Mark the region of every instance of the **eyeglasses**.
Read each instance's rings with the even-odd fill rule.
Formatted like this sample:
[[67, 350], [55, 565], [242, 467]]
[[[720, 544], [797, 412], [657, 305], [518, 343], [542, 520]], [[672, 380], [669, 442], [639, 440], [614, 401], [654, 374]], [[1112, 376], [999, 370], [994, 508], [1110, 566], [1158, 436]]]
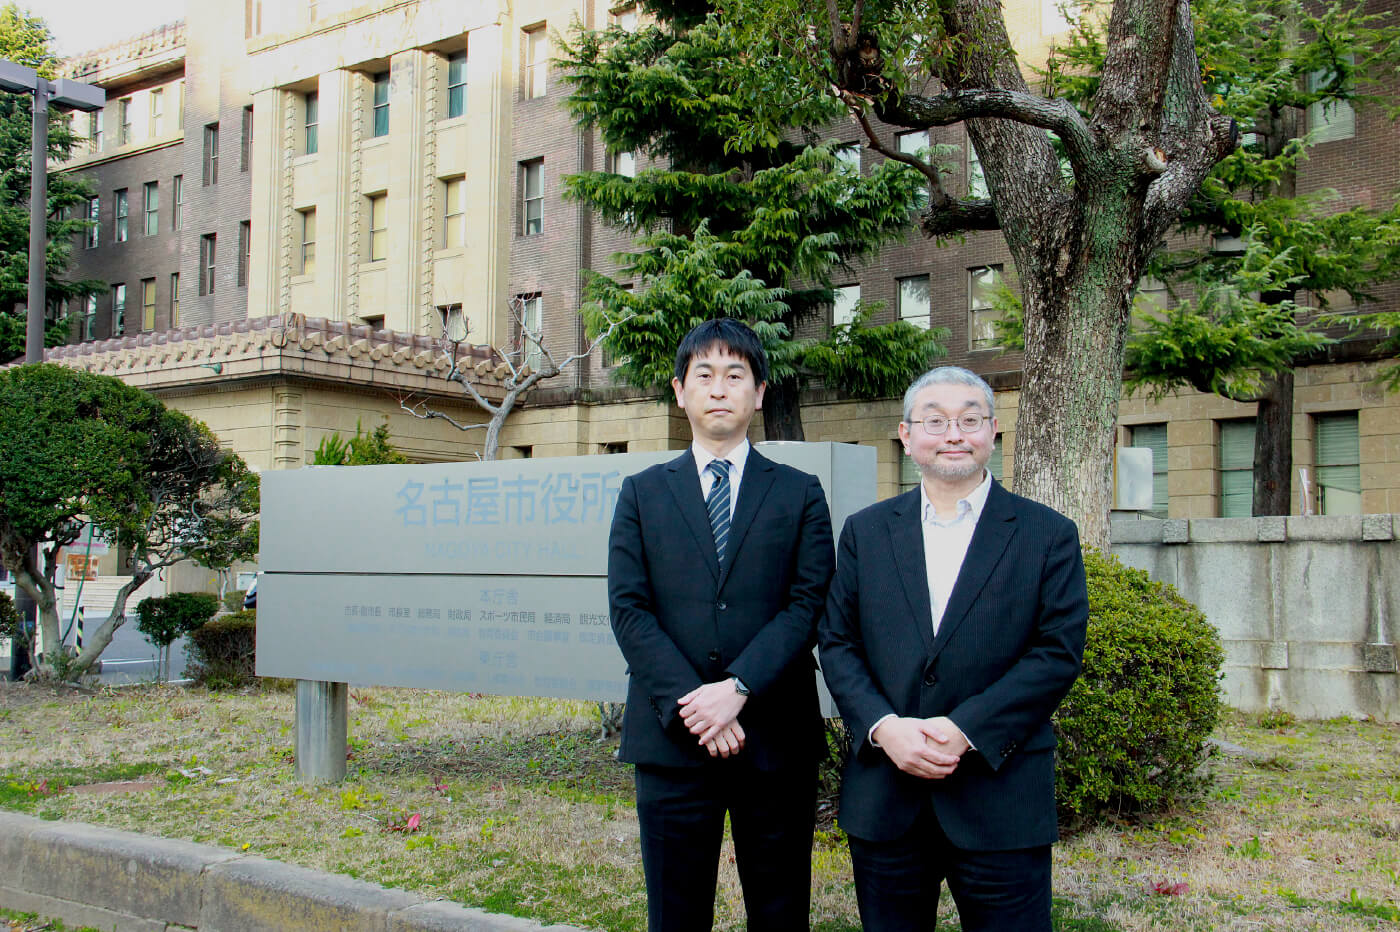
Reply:
[[968, 434], [975, 433], [981, 429], [989, 418], [980, 414], [965, 414], [955, 419], [951, 419], [938, 415], [933, 415], [925, 418], [920, 421], [910, 421], [911, 425], [916, 423], [921, 425], [926, 433], [933, 436], [939, 436], [945, 434], [951, 424], [955, 423], [962, 434]]

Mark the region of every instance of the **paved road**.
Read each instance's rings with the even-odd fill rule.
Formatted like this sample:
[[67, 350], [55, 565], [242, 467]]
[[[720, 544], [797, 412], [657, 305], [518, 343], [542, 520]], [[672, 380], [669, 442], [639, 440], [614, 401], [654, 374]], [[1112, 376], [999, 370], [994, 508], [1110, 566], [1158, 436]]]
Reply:
[[[156, 681], [159, 677], [157, 658], [159, 650], [137, 630], [135, 616], [129, 616], [127, 622], [117, 629], [111, 643], [103, 652], [101, 660], [102, 670], [98, 680], [104, 685], [118, 685], [131, 683]], [[182, 638], [171, 644], [170, 681], [183, 679], [186, 640]], [[66, 643], [73, 644], [75, 632], [70, 632]], [[89, 621], [89, 626], [94, 627], [98, 622]]]

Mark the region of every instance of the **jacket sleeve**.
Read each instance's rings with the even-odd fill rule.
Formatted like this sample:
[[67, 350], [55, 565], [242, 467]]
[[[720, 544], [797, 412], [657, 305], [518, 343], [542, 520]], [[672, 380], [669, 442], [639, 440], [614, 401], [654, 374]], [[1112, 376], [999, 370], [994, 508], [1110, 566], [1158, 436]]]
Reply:
[[872, 749], [868, 739], [871, 727], [883, 717], [898, 713], [873, 679], [864, 641], [860, 613], [860, 560], [858, 536], [849, 519], [841, 534], [836, 573], [827, 599], [825, 612], [819, 627], [820, 658], [823, 676], [852, 739], [852, 754], [860, 755]]
[[1062, 517], [1044, 529], [1048, 538], [1047, 553], [1035, 596], [1038, 600], [1036, 622], [1025, 652], [1004, 674], [982, 691], [960, 703], [947, 714], [994, 770], [1021, 747], [1022, 742], [1049, 721], [1081, 670], [1089, 610], [1084, 567], [1075, 524]]
[[807, 476], [796, 547], [790, 557], [792, 563], [791, 581], [783, 603], [784, 607], [763, 626], [734, 661], [728, 665], [728, 672], [737, 677], [756, 695], [761, 695], [778, 680], [784, 670], [803, 653], [810, 653], [815, 643], [817, 621], [821, 613], [832, 575], [834, 558], [830, 514], [819, 480], [814, 476]]
[[628, 477], [621, 487], [609, 535], [608, 590], [611, 625], [616, 639], [632, 676], [642, 684], [663, 728], [669, 728], [678, 718], [678, 698], [703, 684], [701, 678], [658, 622], [638, 505], [638, 494], [634, 477]]

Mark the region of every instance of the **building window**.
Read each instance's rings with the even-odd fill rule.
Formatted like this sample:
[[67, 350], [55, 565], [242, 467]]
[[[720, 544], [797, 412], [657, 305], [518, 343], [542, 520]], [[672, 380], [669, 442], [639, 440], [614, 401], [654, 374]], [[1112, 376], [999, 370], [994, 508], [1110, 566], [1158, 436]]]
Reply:
[[368, 326], [372, 331], [382, 331], [385, 329], [384, 324], [384, 315], [362, 315], [360, 319], [364, 325]]
[[461, 177], [444, 179], [444, 222], [442, 244], [444, 248], [458, 248], [464, 245], [465, 227], [465, 180]]
[[173, 179], [173, 186], [172, 225], [171, 229], [177, 231], [182, 228], [183, 188], [183, 175], [175, 175]]
[[1129, 445], [1133, 447], [1146, 447], [1152, 451], [1152, 474], [1153, 504], [1148, 514], [1155, 517], [1165, 518], [1168, 514], [1168, 466], [1167, 425], [1163, 423], [1132, 426], [1129, 430]]
[[1255, 423], [1253, 419], [1248, 420], [1224, 421], [1219, 423], [1219, 486], [1220, 492], [1219, 517], [1247, 517], [1252, 515], [1253, 501], [1253, 471], [1255, 436]]
[[389, 132], [389, 111], [390, 75], [387, 71], [372, 75], [372, 137], [377, 138], [386, 136]]
[[922, 329], [929, 329], [931, 325], [931, 313], [929, 283], [929, 276], [925, 274], [901, 278], [897, 279], [898, 289], [898, 313], [900, 319]]
[[547, 93], [548, 42], [546, 24], [541, 24], [524, 30], [524, 39], [525, 49], [523, 83], [524, 96], [531, 99], [543, 97]]
[[368, 197], [369, 225], [368, 260], [372, 262], [383, 260], [387, 257], [387, 194], [378, 194]]
[[319, 92], [310, 92], [305, 95], [303, 115], [304, 137], [304, 154], [310, 155], [317, 154], [319, 149], [318, 133], [319, 123]]
[[[1350, 139], [1355, 136], [1355, 111], [1350, 102], [1343, 100], [1318, 100], [1307, 107], [1307, 128], [1313, 141], [1320, 143]], [[1313, 95], [1330, 89], [1337, 79], [1335, 71], [1328, 69], [1311, 72], [1307, 79], [1307, 90]], [[1348, 61], [1354, 61], [1353, 56], [1347, 55]]]
[[142, 289], [142, 331], [151, 331], [155, 329], [155, 309], [156, 295], [155, 278], [142, 279], [141, 285]]
[[119, 128], [118, 133], [118, 145], [123, 146], [132, 142], [131, 97], [119, 99], [118, 104]]
[[262, 31], [262, 14], [263, 4], [262, 0], [245, 0], [245, 38], [260, 35]]
[[836, 158], [836, 171], [851, 175], [861, 175], [861, 147], [857, 144], [840, 144], [833, 150]]
[[994, 439], [993, 447], [988, 459], [987, 468], [992, 477], [999, 482], [1003, 480], [1003, 435], [999, 432]]
[[[921, 158], [926, 160], [930, 149], [930, 138], [928, 130], [916, 130], [897, 134], [896, 139], [897, 149], [900, 153]], [[928, 205], [928, 189], [924, 184], [920, 189], [916, 204], [920, 209]]]
[[521, 295], [521, 344], [524, 354], [523, 363], [536, 371], [543, 362], [542, 337], [542, 294]]
[[236, 286], [241, 287], [246, 287], [248, 283], [248, 278], [251, 256], [251, 221], [241, 221], [238, 227], [238, 245], [236, 276]]
[[1326, 515], [1361, 515], [1361, 487], [1358, 413], [1354, 412], [1320, 415], [1314, 417], [1314, 433], [1317, 501], [1316, 513]]
[[638, 29], [640, 18], [640, 12], [638, 3], [630, 3], [612, 11], [611, 16], [614, 25], [628, 32], [634, 32]]
[[242, 113], [240, 148], [240, 172], [249, 172], [251, 165], [254, 127], [253, 122], [253, 106], [244, 106]]
[[522, 218], [521, 229], [524, 236], [542, 234], [543, 184], [543, 158], [521, 163]]
[[104, 112], [100, 110], [89, 113], [88, 118], [88, 151], [92, 154], [100, 153], [102, 147], [103, 125]]
[[453, 54], [448, 58], [447, 69], [448, 76], [447, 83], [448, 94], [447, 101], [447, 118], [460, 117], [466, 113], [467, 53], [464, 50]]
[[437, 309], [441, 319], [443, 338], [457, 343], [465, 340], [468, 332], [468, 323], [461, 304], [439, 305]]
[[201, 296], [214, 294], [215, 288], [216, 250], [216, 234], [201, 235], [200, 245], [199, 287], [198, 292]]
[[636, 178], [636, 155], [635, 151], [629, 151], [610, 151], [607, 155], [607, 161], [606, 170], [614, 174], [629, 178]]
[[219, 126], [218, 122], [205, 125], [203, 133], [203, 186], [217, 185], [218, 177], [218, 160]]
[[854, 319], [861, 297], [860, 284], [853, 284], [833, 288], [832, 318], [831, 322], [832, 326], [848, 324]]
[[100, 235], [99, 219], [100, 215], [100, 199], [96, 197], [88, 198], [87, 207], [87, 215], [88, 225], [85, 232], [84, 243], [86, 248], [94, 248], [99, 245]]
[[120, 189], [114, 192], [114, 242], [125, 242], [128, 238], [128, 231], [129, 209], [128, 193], [126, 189]]
[[148, 237], [159, 233], [159, 222], [158, 218], [159, 206], [159, 188], [157, 182], [149, 182], [144, 185], [144, 232]]
[[82, 340], [87, 341], [93, 340], [95, 335], [95, 326], [98, 308], [98, 299], [96, 295], [89, 295], [85, 301], [85, 308], [82, 323]]
[[1002, 266], [999, 264], [969, 269], [969, 347], [973, 350], [995, 349], [998, 345], [994, 324], [1000, 317], [1000, 312], [996, 305], [995, 298], [1002, 281]]
[[964, 147], [966, 158], [967, 198], [972, 199], [985, 199], [989, 197], [989, 192], [979, 157], [970, 137], [965, 140]]
[[149, 137], [156, 138], [162, 136], [164, 132], [164, 119], [163, 108], [164, 95], [162, 89], [156, 88], [149, 91]]
[[179, 310], [180, 306], [179, 289], [179, 273], [172, 273], [170, 276], [170, 312], [169, 327], [174, 328], [179, 326]]
[[124, 283], [113, 284], [112, 293], [112, 337], [124, 335], [125, 328], [126, 287]]
[[315, 274], [316, 222], [316, 211], [313, 207], [299, 212], [301, 227], [301, 246], [300, 253], [299, 274], [309, 276]]

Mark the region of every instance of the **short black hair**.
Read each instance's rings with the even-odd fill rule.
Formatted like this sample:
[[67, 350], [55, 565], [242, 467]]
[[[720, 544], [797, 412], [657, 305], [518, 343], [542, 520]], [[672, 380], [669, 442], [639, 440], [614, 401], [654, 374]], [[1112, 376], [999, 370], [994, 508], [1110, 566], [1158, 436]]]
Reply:
[[683, 384], [691, 361], [718, 345], [730, 354], [742, 358], [748, 363], [757, 384], [766, 383], [768, 376], [768, 365], [766, 355], [758, 336], [750, 327], [732, 318], [716, 318], [703, 322], [692, 329], [682, 340], [678, 347], [675, 362], [675, 378]]

